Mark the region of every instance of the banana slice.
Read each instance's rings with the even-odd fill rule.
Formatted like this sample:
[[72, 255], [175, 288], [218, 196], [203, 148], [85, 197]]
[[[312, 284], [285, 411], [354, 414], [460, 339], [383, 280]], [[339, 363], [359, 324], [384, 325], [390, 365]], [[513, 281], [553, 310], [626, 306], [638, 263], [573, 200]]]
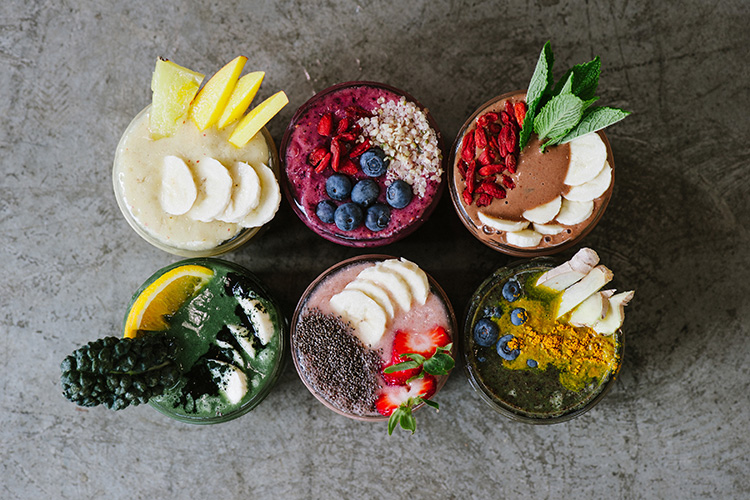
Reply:
[[613, 272], [601, 264], [592, 269], [589, 273], [576, 283], [565, 289], [561, 297], [556, 316], [557, 319], [573, 309], [593, 294], [598, 292], [605, 285], [613, 279]]
[[556, 218], [557, 222], [566, 225], [575, 225], [588, 219], [592, 215], [594, 205], [593, 201], [582, 202], [572, 201], [564, 199], [559, 213]]
[[494, 229], [501, 231], [519, 231], [524, 229], [529, 226], [529, 221], [512, 221], [491, 216], [490, 216], [480, 211], [477, 214], [481, 223]]
[[279, 208], [281, 199], [279, 184], [272, 170], [264, 164], [261, 164], [255, 169], [260, 181], [260, 199], [258, 205], [238, 222], [244, 227], [258, 227], [263, 225], [272, 220]]
[[384, 310], [389, 321], [393, 319], [395, 313], [394, 306], [388, 293], [386, 290], [374, 282], [366, 279], [358, 278], [346, 285], [345, 290], [355, 290], [363, 292], [380, 305]]
[[544, 204], [538, 206], [532, 209], [527, 210], [522, 214], [524, 218], [534, 223], [541, 224], [545, 224], [553, 220], [560, 210], [562, 201], [561, 196], [557, 196], [556, 198]]
[[242, 349], [247, 353], [250, 358], [255, 358], [256, 351], [250, 338], [251, 333], [248, 329], [240, 325], [227, 324], [228, 329]]
[[193, 219], [205, 222], [210, 222], [223, 212], [230, 201], [233, 181], [228, 171], [218, 160], [211, 158], [205, 158], [199, 162], [195, 162], [194, 171], [198, 186], [198, 193], [194, 205], [186, 214]]
[[538, 246], [541, 240], [542, 236], [540, 233], [530, 229], [524, 229], [520, 231], [508, 232], [505, 234], [507, 243], [514, 246], [526, 248]]
[[230, 403], [235, 404], [242, 400], [244, 396], [248, 391], [248, 382], [247, 377], [243, 371], [231, 364], [212, 359], [207, 362], [213, 381], [218, 387], [221, 393], [228, 399]]
[[592, 327], [598, 333], [605, 335], [611, 335], [621, 327], [624, 320], [624, 308], [634, 296], [634, 291], [627, 291], [614, 295], [609, 298], [609, 310], [606, 316]]
[[255, 169], [250, 165], [244, 162], [236, 162], [228, 168], [233, 181], [233, 187], [230, 201], [222, 214], [216, 218], [224, 222], [233, 223], [238, 222], [259, 205], [260, 201], [261, 185], [259, 177]]
[[408, 283], [413, 299], [421, 305], [425, 304], [430, 291], [429, 282], [426, 273], [414, 263], [403, 258], [399, 260], [389, 259], [377, 265], [390, 270], [396, 273]]
[[376, 265], [365, 269], [359, 273], [357, 279], [369, 279], [385, 289], [398, 307], [404, 311], [410, 310], [412, 301], [412, 297], [409, 285], [400, 275], [388, 269]]
[[583, 184], [595, 178], [602, 170], [606, 161], [607, 155], [607, 150], [605, 145], [598, 133], [590, 133], [570, 141], [570, 157], [568, 169], [564, 184], [571, 186], [575, 186]]
[[573, 186], [565, 193], [562, 196], [568, 200], [581, 202], [586, 201], [590, 201], [600, 197], [607, 191], [611, 183], [612, 177], [612, 169], [608, 162], [605, 162], [604, 168], [595, 178], [583, 184], [577, 186]]
[[331, 308], [345, 320], [350, 322], [357, 336], [365, 345], [373, 346], [379, 342], [385, 332], [387, 319], [385, 310], [374, 300], [363, 292], [357, 290], [345, 289], [329, 299]]
[[559, 233], [564, 230], [563, 226], [556, 224], [541, 224], [533, 223], [533, 229], [537, 232], [543, 235], [555, 235]]
[[259, 300], [237, 296], [237, 300], [250, 321], [252, 322], [255, 334], [264, 346], [274, 337], [275, 329], [273, 322], [264, 305]]
[[162, 180], [159, 200], [162, 208], [167, 213], [173, 215], [181, 215], [186, 213], [193, 205], [197, 196], [197, 190], [194, 179], [189, 167], [180, 157], [169, 155], [164, 158], [162, 169]]

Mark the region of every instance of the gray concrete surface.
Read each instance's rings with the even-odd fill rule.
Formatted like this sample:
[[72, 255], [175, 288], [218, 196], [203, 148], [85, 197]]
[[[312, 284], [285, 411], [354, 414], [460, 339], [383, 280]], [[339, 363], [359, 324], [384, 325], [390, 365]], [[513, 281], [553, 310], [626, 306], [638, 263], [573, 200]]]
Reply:
[[[0, 497], [5, 499], [156, 498], [750, 498], [749, 264], [750, 176], [749, 5], [744, 1], [563, 1], [464, 2], [232, 1], [197, 2], [10, 0], [0, 4], [0, 288]], [[628, 313], [626, 358], [618, 383], [600, 406], [570, 423], [540, 427], [511, 422], [486, 408], [458, 368], [440, 394], [441, 412], [420, 411], [418, 434], [387, 436], [385, 427], [351, 421], [330, 413], [307, 392], [290, 363], [267, 401], [245, 417], [224, 425], [197, 427], [171, 421], [146, 406], [115, 412], [78, 409], [60, 396], [58, 363], [73, 349], [96, 337], [117, 332], [130, 294], [155, 270], [178, 259], [145, 244], [119, 214], [111, 188], [111, 164], [117, 140], [127, 123], [150, 100], [149, 81], [157, 55], [210, 74], [238, 53], [249, 56], [249, 67], [267, 71], [262, 97], [285, 88], [292, 102], [269, 127], [278, 141], [294, 110], [315, 92], [337, 82], [355, 79], [380, 80], [407, 90], [431, 108], [449, 143], [470, 111], [491, 96], [525, 86], [545, 40], [551, 39], [559, 66], [585, 61], [598, 54], [602, 57], [601, 102], [633, 110], [633, 115], [608, 131], [618, 166], [614, 198], [601, 224], [585, 239], [616, 272], [616, 286], [638, 290]], [[359, 251], [335, 246], [313, 235], [284, 204], [270, 232], [227, 258], [257, 271], [290, 314], [306, 285], [324, 268]], [[484, 276], [510, 259], [483, 247], [462, 228], [446, 196], [430, 221], [410, 238], [383, 250], [418, 261], [443, 284], [459, 312]]]

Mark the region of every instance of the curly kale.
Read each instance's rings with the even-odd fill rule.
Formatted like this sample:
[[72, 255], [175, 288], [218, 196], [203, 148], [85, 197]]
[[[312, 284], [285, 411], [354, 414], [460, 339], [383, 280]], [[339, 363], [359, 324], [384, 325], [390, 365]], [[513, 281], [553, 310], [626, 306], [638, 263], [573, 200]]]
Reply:
[[167, 335], [147, 335], [135, 339], [112, 337], [106, 337], [91, 342], [75, 351], [64, 359], [61, 364], [63, 395], [71, 401], [81, 406], [90, 407], [102, 404], [109, 409], [117, 410], [147, 402], [150, 398], [161, 394], [176, 383], [180, 376], [179, 367], [175, 361], [175, 344]]

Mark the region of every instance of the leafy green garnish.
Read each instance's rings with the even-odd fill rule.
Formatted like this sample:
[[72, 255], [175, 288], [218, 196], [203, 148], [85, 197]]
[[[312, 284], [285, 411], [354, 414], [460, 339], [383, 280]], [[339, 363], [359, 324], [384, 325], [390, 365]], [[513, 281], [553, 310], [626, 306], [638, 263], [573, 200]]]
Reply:
[[595, 95], [598, 85], [601, 69], [601, 62], [598, 56], [591, 61], [572, 66], [554, 86], [552, 76], [553, 56], [549, 40], [544, 46], [527, 91], [527, 112], [519, 138], [519, 148], [524, 149], [532, 132], [537, 132], [543, 152], [547, 146], [566, 143], [577, 137], [600, 130], [621, 120], [630, 113], [616, 108], [602, 107], [589, 107], [598, 99]]

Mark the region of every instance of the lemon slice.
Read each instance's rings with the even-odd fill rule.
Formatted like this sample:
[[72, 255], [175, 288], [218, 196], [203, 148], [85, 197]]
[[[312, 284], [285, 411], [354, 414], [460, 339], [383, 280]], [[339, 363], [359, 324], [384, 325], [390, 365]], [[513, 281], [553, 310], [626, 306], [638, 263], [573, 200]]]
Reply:
[[166, 330], [169, 326], [165, 316], [173, 315], [186, 301], [193, 297], [207, 284], [214, 274], [212, 270], [206, 267], [197, 265], [184, 265], [171, 270], [161, 276], [142, 291], [133, 304], [128, 314], [124, 329], [124, 337], [133, 338], [137, 336], [139, 330], [154, 331]]

